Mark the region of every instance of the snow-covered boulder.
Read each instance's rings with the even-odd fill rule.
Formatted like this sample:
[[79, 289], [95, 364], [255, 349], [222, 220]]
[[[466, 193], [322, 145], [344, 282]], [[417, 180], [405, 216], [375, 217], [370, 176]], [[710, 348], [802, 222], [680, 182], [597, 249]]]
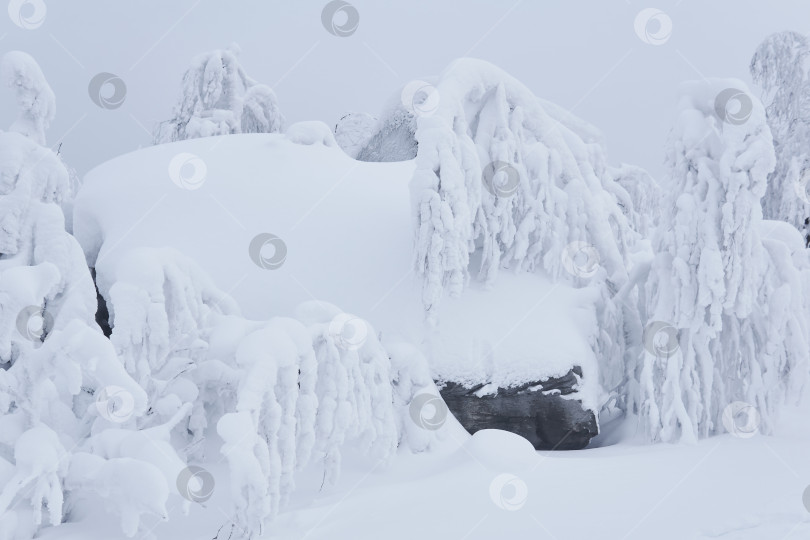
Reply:
[[335, 138], [339, 146], [352, 158], [356, 158], [358, 154], [367, 144], [370, 139], [373, 135], [377, 120], [374, 116], [366, 113], [348, 113], [339, 120], [335, 127]]

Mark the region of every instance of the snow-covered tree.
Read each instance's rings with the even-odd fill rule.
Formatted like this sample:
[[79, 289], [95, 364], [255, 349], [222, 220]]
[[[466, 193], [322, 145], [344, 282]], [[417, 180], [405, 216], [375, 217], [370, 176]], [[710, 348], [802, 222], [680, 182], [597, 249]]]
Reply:
[[[655, 256], [646, 286], [648, 303], [643, 364], [637, 373], [640, 394], [639, 411], [647, 437], [655, 441], [695, 440], [721, 431], [723, 411], [734, 402], [746, 402], [758, 410], [762, 431], [768, 431], [782, 402], [796, 397], [807, 376], [808, 346], [807, 258], [795, 254], [796, 245], [774, 238], [763, 244], [761, 200], [775, 162], [772, 140], [762, 104], [738, 80], [717, 80], [683, 85], [678, 116], [667, 155], [670, 171], [665, 185], [660, 224], [653, 239]], [[747, 121], [729, 121], [714, 107], [718, 97], [731, 87], [751, 109]]]
[[[147, 411], [147, 396], [117, 360], [114, 349], [95, 323], [96, 292], [79, 243], [66, 232], [60, 203], [73, 194], [68, 172], [56, 154], [40, 145], [44, 140], [44, 128], [54, 113], [53, 96], [34, 60], [22, 53], [11, 53], [4, 58], [4, 70], [15, 81], [22, 113], [14, 127], [24, 133], [0, 133], [0, 185], [4, 186], [0, 198], [0, 322], [0, 531], [4, 538], [31, 539], [42, 526], [61, 524], [64, 514], [87, 493], [70, 486], [67, 478], [74, 466], [73, 460], [91, 433], [126, 432], [122, 425]], [[165, 514], [165, 497], [144, 487], [150, 501], [149, 512], [160, 515]], [[109, 497], [107, 504], [123, 513], [130, 507], [127, 493]], [[113, 474], [93, 485], [104, 492], [117, 480]], [[159, 474], [155, 465], [143, 460], [139, 469]], [[126, 528], [128, 535], [137, 533], [137, 521]]]
[[[376, 460], [386, 461], [399, 446], [421, 452], [429, 446], [434, 435], [414, 429], [407, 419], [408, 405], [416, 392], [436, 389], [419, 354], [398, 353], [393, 361], [368, 323], [343, 315], [338, 308], [322, 302], [305, 303], [296, 310], [294, 318], [275, 318], [265, 322], [242, 319], [232, 298], [218, 290], [193, 261], [172, 250], [139, 248], [96, 263], [98, 287], [108, 304], [111, 317], [111, 340], [126, 370], [144, 388], [150, 406], [137, 423], [146, 432], [166, 424], [179, 426], [174, 438], [182, 442], [181, 456], [206, 463], [204, 440], [215, 432], [223, 442], [221, 451], [229, 466], [229, 482], [233, 503], [229, 534], [251, 538], [263, 533], [295, 489], [295, 472], [311, 464], [322, 467], [324, 490], [334, 485], [339, 477], [343, 447], [350, 442]], [[347, 340], [342, 331], [346, 324], [354, 325], [361, 339]], [[131, 453], [103, 453], [105, 460], [139, 456]], [[178, 463], [161, 467], [175, 471]]]
[[635, 289], [630, 279], [630, 253], [637, 247], [638, 235], [633, 229], [632, 196], [613, 178], [619, 174], [608, 169], [597, 130], [557, 106], [535, 97], [522, 83], [488, 63], [464, 58], [453, 63], [438, 80], [432, 93], [439, 101], [429, 114], [417, 115], [415, 135], [418, 146], [416, 169], [410, 186], [416, 228], [416, 269], [423, 282], [423, 301], [429, 322], [436, 322], [443, 295], [459, 295], [471, 278], [491, 284], [502, 270], [536, 271], [578, 286], [593, 286], [599, 291], [596, 306], [599, 328], [594, 330], [594, 353], [604, 361], [601, 370], [602, 383], [608, 391], [623, 396], [622, 386], [628, 379], [624, 367], [633, 363], [641, 332]]
[[39, 145], [45, 145], [45, 132], [55, 114], [55, 96], [36, 61], [28, 54], [18, 51], [12, 51], [5, 54], [0, 65], [0, 73], [4, 82], [13, 89], [16, 95], [19, 113], [16, 120], [9, 130], [18, 132], [29, 137]]
[[810, 40], [804, 35], [787, 31], [771, 35], [759, 46], [751, 62], [750, 69], [753, 79], [762, 89], [769, 125], [773, 135], [776, 154], [776, 167], [769, 177], [767, 190], [762, 202], [765, 219], [785, 220], [804, 232], [806, 245], [810, 248], [810, 149], [810, 78], [808, 71], [810, 56]]
[[202, 137], [239, 133], [273, 133], [281, 131], [284, 119], [279, 110], [275, 94], [270, 87], [258, 83], [249, 77], [239, 63], [239, 46], [233, 43], [228, 49], [214, 51], [195, 57], [183, 77], [180, 100], [175, 107], [173, 118], [160, 125], [155, 136], [155, 144]]

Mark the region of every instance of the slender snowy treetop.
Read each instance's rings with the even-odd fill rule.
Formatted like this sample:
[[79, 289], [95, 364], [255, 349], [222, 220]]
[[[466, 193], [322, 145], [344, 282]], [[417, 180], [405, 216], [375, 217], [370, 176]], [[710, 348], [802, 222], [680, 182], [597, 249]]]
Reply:
[[19, 111], [18, 117], [10, 128], [31, 138], [40, 145], [45, 145], [45, 132], [55, 114], [55, 96], [36, 61], [29, 55], [20, 51], [12, 51], [5, 54], [0, 65], [0, 72], [5, 83], [15, 90]]
[[767, 192], [763, 200], [763, 211], [766, 218], [784, 220], [804, 231], [805, 243], [810, 247], [810, 143], [810, 79], [808, 75], [808, 61], [810, 57], [810, 39], [796, 32], [781, 32], [770, 36], [759, 46], [751, 62], [750, 68], [753, 79], [762, 87], [764, 100], [767, 107], [768, 123], [773, 133], [777, 160], [776, 167], [769, 179]]

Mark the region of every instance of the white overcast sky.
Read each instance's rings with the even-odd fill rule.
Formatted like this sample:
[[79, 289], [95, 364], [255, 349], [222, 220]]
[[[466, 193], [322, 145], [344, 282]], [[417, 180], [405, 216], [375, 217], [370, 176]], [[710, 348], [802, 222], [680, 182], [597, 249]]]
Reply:
[[[331, 125], [346, 111], [365, 111], [375, 114], [407, 81], [438, 74], [455, 58], [469, 56], [486, 59], [514, 75], [538, 95], [572, 110], [604, 132], [611, 163], [627, 162], [642, 166], [658, 177], [663, 173], [663, 149], [673, 118], [678, 83], [701, 77], [738, 77], [749, 83], [748, 64], [755, 47], [771, 32], [788, 29], [810, 33], [810, 0], [664, 0], [651, 4], [637, 0], [491, 0], [352, 0], [360, 15], [359, 29], [350, 37], [340, 38], [328, 34], [320, 22], [324, 0], [128, 0], [44, 0], [48, 11], [43, 25], [30, 31], [16, 27], [8, 17], [0, 17], [1, 50], [20, 49], [35, 56], [57, 95], [57, 117], [49, 132], [49, 144], [64, 137], [63, 156], [81, 173], [116, 155], [150, 144], [149, 130], [171, 114], [183, 72], [193, 55], [237, 42], [242, 47], [242, 64], [253, 78], [274, 87], [287, 121], [322, 120]], [[127, 83], [126, 103], [115, 111], [95, 107], [87, 93], [88, 81], [99, 72], [113, 72]], [[635, 34], [633, 24], [638, 11], [651, 6], [662, 10], [673, 20], [672, 37], [661, 46], [645, 44]], [[9, 89], [1, 90], [0, 124], [9, 125], [15, 113]]]

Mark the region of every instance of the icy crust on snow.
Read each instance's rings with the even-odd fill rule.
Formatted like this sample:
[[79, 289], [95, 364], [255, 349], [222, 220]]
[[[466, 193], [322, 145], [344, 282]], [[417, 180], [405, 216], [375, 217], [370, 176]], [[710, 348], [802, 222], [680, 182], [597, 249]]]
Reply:
[[[639, 375], [643, 424], [651, 440], [691, 440], [720, 432], [724, 408], [735, 400], [755, 405], [761, 418], [760, 430], [769, 433], [777, 413], [785, 401], [795, 401], [807, 380], [809, 291], [806, 255], [797, 254], [797, 239], [782, 227], [763, 222], [760, 201], [766, 190], [767, 179], [775, 164], [771, 133], [765, 121], [765, 111], [759, 100], [751, 100], [750, 115], [743, 122], [723, 117], [728, 111], [717, 111], [716, 100], [727, 88], [751, 96], [747, 87], [736, 79], [720, 79], [684, 84], [681, 89], [680, 111], [667, 157], [671, 168], [659, 227], [652, 243], [656, 254], [647, 286], [649, 320], [666, 321], [677, 329], [677, 347], [666, 355], [655, 355], [648, 347]], [[760, 231], [774, 231], [763, 238]]]
[[[411, 182], [412, 213], [416, 224], [416, 270], [423, 283], [422, 298], [428, 321], [435, 325], [442, 319], [446, 297], [459, 296], [473, 279], [491, 288], [502, 272], [535, 272], [556, 281], [595, 289], [596, 323], [582, 332], [600, 362], [601, 381], [608, 392], [621, 394], [620, 385], [627, 380], [623, 366], [638, 352], [624, 342], [627, 335], [639, 342], [641, 330], [628, 270], [633, 250], [644, 249], [633, 226], [638, 219], [632, 206], [634, 197], [614, 178], [630, 173], [607, 169], [600, 135], [594, 128], [558, 107], [537, 98], [517, 80], [486, 62], [463, 58], [451, 64], [434, 85], [440, 100], [434, 113], [416, 116], [418, 151], [415, 173]], [[488, 164], [513, 167], [510, 185], [488, 186], [483, 179]], [[595, 255], [583, 272], [571, 271], [570, 246], [586, 246]], [[556, 366], [545, 373], [542, 361], [535, 364], [537, 376], [559, 371]]]

